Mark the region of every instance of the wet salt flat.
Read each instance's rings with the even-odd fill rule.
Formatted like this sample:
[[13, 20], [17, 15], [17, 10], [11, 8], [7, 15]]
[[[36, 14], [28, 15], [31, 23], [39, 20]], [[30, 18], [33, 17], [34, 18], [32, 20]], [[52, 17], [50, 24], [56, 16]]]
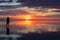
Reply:
[[[35, 32], [55, 32], [60, 31], [60, 22], [41, 22], [37, 21], [37, 23], [35, 22], [31, 24], [29, 24], [31, 22], [28, 22], [28, 24], [26, 24], [19, 21], [14, 21], [12, 22], [11, 22], [9, 26], [10, 30], [10, 32], [13, 34], [18, 33], [22, 33]], [[6, 26], [5, 22], [0, 22], [0, 34], [3, 34], [1, 33], [5, 34], [6, 30]], [[23, 22], [24, 22], [24, 21], [23, 20]]]

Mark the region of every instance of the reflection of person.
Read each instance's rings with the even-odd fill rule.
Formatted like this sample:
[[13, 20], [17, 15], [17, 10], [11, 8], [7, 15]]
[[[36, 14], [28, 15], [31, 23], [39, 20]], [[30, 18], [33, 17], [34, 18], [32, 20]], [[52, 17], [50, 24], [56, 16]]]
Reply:
[[7, 17], [6, 22], [6, 34], [9, 35], [9, 26], [10, 20], [9, 22], [9, 17]]

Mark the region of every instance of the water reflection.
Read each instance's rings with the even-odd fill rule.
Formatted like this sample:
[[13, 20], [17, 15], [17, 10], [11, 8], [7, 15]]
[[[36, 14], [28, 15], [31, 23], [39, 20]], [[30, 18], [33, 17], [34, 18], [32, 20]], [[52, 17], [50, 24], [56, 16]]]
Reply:
[[[60, 31], [59, 28], [60, 30], [60, 25], [54, 24], [53, 23], [53, 22], [49, 24], [47, 23], [38, 23], [32, 24], [28, 26], [24, 24], [22, 23], [24, 22], [19, 22], [15, 21], [17, 22], [11, 22], [10, 25], [10, 30], [16, 32], [24, 32], [22, 33], [26, 32], [24, 33], [29, 32], [35, 32], [36, 31], [41, 32], [45, 32], [50, 31], [48, 32], [54, 31], [52, 32], [56, 31]], [[2, 23], [0, 23], [0, 31], [4, 30], [2, 31], [5, 31], [5, 25]], [[25, 26], [24, 27], [24, 25], [25, 25]], [[1, 30], [1, 29], [2, 29], [2, 30]]]
[[[11, 21], [10, 24], [10, 32], [21, 33], [36, 32], [36, 31], [39, 32], [49, 32], [47, 31], [52, 32], [56, 31], [54, 32], [59, 31], [60, 31], [60, 22], [58, 21], [54, 22], [50, 22], [38, 21], [29, 21], [29, 19], [24, 20], [26, 21]], [[0, 24], [0, 33], [2, 33], [6, 31], [5, 25], [6, 27], [6, 22], [1, 21]]]

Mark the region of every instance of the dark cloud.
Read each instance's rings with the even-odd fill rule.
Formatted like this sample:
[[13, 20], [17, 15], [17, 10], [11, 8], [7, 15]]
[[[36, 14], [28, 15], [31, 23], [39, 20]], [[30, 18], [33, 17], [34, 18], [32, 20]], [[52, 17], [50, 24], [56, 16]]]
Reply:
[[21, 0], [19, 1], [24, 3], [23, 6], [35, 7], [38, 6], [36, 7], [41, 6], [42, 6], [50, 8], [60, 8], [60, 0]]
[[[51, 8], [60, 8], [60, 0], [18, 0], [18, 2], [23, 3], [19, 6], [24, 6], [33, 7], [37, 7], [41, 6]], [[13, 7], [14, 8], [16, 7], [11, 6], [11, 9]]]
[[60, 18], [60, 15], [58, 14], [54, 14], [56, 15], [49, 15], [44, 17], [47, 17], [50, 18], [48, 17], [53, 18]]
[[60, 10], [54, 10], [51, 12], [60, 12]]
[[23, 14], [27, 14], [27, 12], [23, 10], [10, 10], [8, 11], [2, 11], [1, 10], [0, 15], [18, 15]]

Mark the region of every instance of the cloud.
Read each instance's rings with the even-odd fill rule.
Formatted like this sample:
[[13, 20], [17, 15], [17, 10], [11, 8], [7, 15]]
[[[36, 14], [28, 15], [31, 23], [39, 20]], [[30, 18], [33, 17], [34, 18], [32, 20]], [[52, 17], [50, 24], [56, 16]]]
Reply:
[[[49, 8], [60, 8], [60, 0], [18, 0], [18, 3], [19, 1], [21, 5], [19, 6], [24, 6], [33, 7], [37, 7], [41, 6]], [[12, 5], [11, 7], [13, 7]]]
[[19, 0], [23, 2], [23, 6], [35, 7], [42, 6], [50, 8], [60, 8], [59, 4], [60, 6], [60, 0]]
[[27, 12], [32, 15], [37, 16], [47, 16], [56, 15], [60, 15], [59, 12], [56, 12], [60, 10], [58, 9], [50, 9], [46, 8], [48, 9], [42, 8], [41, 9], [37, 8], [37, 9], [33, 7], [34, 8], [25, 7], [20, 8], [24, 10]]
[[3, 9], [5, 10], [0, 10], [0, 15], [15, 15], [22, 14], [26, 14], [27, 12], [23, 10], [17, 9]]
[[[32, 7], [33, 8], [25, 7], [18, 7], [20, 8], [10, 9], [3, 9], [5, 10], [1, 9], [0, 14], [1, 15], [7, 15], [5, 16], [11, 15], [9, 16], [13, 15], [11, 16], [15, 15], [14, 16], [23, 14], [26, 15], [24, 14], [29, 14], [35, 16], [51, 16], [55, 15], [60, 15], [59, 12], [56, 12], [60, 10], [58, 9], [52, 9], [46, 8], [42, 8], [36, 7], [38, 8]], [[57, 17], [58, 16], [56, 16], [56, 17]]]
[[52, 12], [60, 12], [60, 10], [52, 10]]

